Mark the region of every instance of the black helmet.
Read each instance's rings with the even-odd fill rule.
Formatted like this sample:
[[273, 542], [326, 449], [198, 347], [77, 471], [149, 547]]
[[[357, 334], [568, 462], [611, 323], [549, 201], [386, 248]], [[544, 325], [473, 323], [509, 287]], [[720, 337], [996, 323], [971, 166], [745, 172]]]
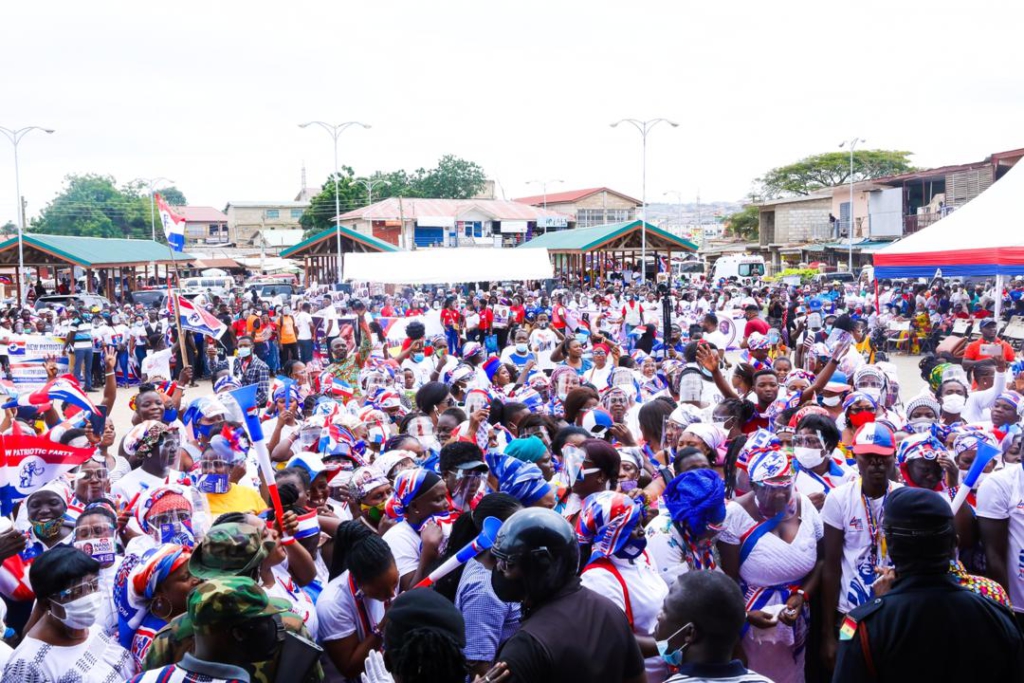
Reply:
[[[580, 555], [577, 537], [570, 524], [559, 514], [546, 508], [526, 508], [515, 513], [504, 522], [491, 549], [492, 555], [520, 572], [521, 589], [522, 597], [529, 596], [534, 604], [541, 602], [565, 586], [577, 573]], [[494, 583], [502, 583], [501, 570], [495, 570], [492, 575], [492, 586], [499, 587]], [[509, 594], [508, 588], [503, 593]]]

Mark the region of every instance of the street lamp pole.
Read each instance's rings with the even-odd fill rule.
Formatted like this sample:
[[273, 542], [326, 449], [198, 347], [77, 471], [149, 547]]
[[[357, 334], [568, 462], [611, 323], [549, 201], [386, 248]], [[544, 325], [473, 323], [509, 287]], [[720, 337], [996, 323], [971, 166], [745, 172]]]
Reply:
[[543, 209], [547, 210], [547, 185], [555, 183], [564, 183], [564, 180], [558, 179], [550, 179], [548, 180], [533, 180], [527, 181], [526, 185], [535, 184], [539, 184], [542, 186], [543, 198]]
[[12, 129], [0, 126], [0, 131], [12, 143], [14, 151], [14, 161], [16, 192], [16, 211], [18, 234], [18, 256], [19, 260], [18, 293], [19, 305], [23, 308], [25, 304], [25, 294], [26, 288], [24, 282], [26, 276], [24, 263], [23, 242], [24, 223], [23, 218], [23, 207], [20, 190], [20, 180], [18, 150], [18, 145], [24, 136], [34, 130], [40, 130], [51, 135], [55, 130], [37, 126], [28, 126], [18, 129]]
[[379, 184], [389, 184], [389, 181], [385, 178], [376, 178], [374, 179], [355, 179], [356, 182], [364, 186], [368, 193], [368, 205], [372, 205], [372, 195], [373, 187]]
[[321, 121], [310, 121], [299, 125], [302, 129], [312, 125], [316, 125], [324, 129], [332, 138], [334, 142], [334, 174], [335, 196], [335, 215], [337, 246], [337, 284], [341, 284], [343, 278], [341, 229], [340, 220], [340, 211], [338, 151], [338, 138], [345, 130], [354, 125], [358, 125], [365, 129], [370, 129], [370, 125], [355, 121], [346, 122], [338, 124], [331, 124]]
[[153, 179], [140, 178], [148, 187], [150, 196], [151, 214], [151, 239], [156, 242], [155, 217], [155, 185], [162, 182], [174, 184], [174, 181], [164, 177], [151, 178]]
[[847, 233], [848, 245], [848, 268], [849, 272], [853, 273], [852, 260], [852, 255], [854, 211], [854, 152], [857, 144], [865, 141], [865, 139], [855, 137], [850, 140], [840, 143], [840, 149], [849, 144], [850, 160], [849, 187], [849, 220]]
[[646, 281], [647, 270], [646, 253], [646, 227], [647, 223], [646, 204], [646, 163], [647, 135], [657, 124], [664, 122], [676, 128], [679, 124], [664, 118], [658, 118], [647, 120], [625, 118], [610, 124], [613, 128], [622, 123], [627, 123], [635, 127], [641, 135], [642, 141], [642, 223], [641, 227], [642, 241], [642, 263], [641, 267], [642, 281]]

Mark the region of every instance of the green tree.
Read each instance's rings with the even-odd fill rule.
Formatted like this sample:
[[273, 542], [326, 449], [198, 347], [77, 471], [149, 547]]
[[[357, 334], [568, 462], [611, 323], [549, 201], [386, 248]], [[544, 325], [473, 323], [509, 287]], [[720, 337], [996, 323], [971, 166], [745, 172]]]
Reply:
[[725, 232], [733, 236], [741, 237], [746, 240], [756, 240], [759, 235], [759, 207], [752, 205], [747, 207], [725, 218], [726, 227]]
[[149, 238], [151, 230], [149, 198], [140, 192], [137, 184], [130, 183], [122, 188], [116, 187], [114, 177], [96, 174], [70, 175], [65, 178], [66, 186], [43, 210], [38, 218], [33, 220], [30, 230], [39, 233], [113, 238], [118, 237]]
[[168, 204], [172, 206], [188, 206], [187, 201], [185, 196], [179, 189], [174, 186], [169, 187], [157, 190], [157, 193], [161, 195]]
[[0, 226], [0, 237], [7, 238], [17, 235], [17, 225], [12, 221], [8, 220], [3, 226]]
[[411, 183], [414, 194], [409, 196], [437, 198], [468, 199], [476, 195], [483, 189], [486, 179], [484, 171], [478, 164], [450, 155], [445, 155], [440, 159], [436, 168], [429, 170], [420, 168], [412, 174]]
[[[305, 210], [299, 222], [304, 229], [307, 237], [334, 225], [335, 209], [335, 187], [334, 176], [332, 173], [322, 186], [321, 192], [311, 199], [309, 208]], [[364, 186], [356, 182], [353, 169], [344, 165], [339, 171], [337, 188], [339, 201], [338, 205], [342, 214], [354, 209], [364, 207], [367, 202], [367, 192]]]
[[[764, 200], [787, 195], [806, 195], [814, 191], [847, 183], [850, 179], [850, 156], [848, 152], [836, 151], [807, 157], [794, 163], [772, 169], [756, 180], [760, 188], [759, 193]], [[908, 158], [912, 153], [907, 151], [889, 150], [856, 150], [853, 155], [853, 178], [854, 182], [904, 173], [914, 170]]]

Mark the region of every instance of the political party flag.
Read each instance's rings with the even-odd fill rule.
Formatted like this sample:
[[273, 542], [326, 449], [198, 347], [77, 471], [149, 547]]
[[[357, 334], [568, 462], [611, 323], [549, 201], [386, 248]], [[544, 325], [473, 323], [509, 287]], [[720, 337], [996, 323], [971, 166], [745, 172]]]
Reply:
[[[228, 327], [214, 316], [198, 305], [188, 299], [177, 294], [173, 297], [177, 299], [181, 327], [186, 330], [200, 333], [219, 340]], [[170, 313], [174, 316], [174, 299], [168, 299], [168, 306]]]
[[165, 235], [168, 243], [174, 251], [181, 252], [183, 251], [185, 240], [185, 218], [172, 212], [171, 208], [159, 194], [155, 194], [154, 197]]
[[72, 468], [80, 465], [93, 456], [95, 450], [91, 448], [78, 448], [52, 441], [46, 437], [24, 434], [0, 436], [0, 505], [2, 514], [7, 515], [13, 511], [14, 503], [21, 500], [50, 482], [61, 477]]
[[16, 398], [11, 398], [4, 404], [3, 408], [36, 406], [40, 409], [54, 401], [62, 401], [83, 411], [98, 413], [97, 409], [88, 397], [81, 389], [73, 375], [61, 375], [48, 382], [42, 387], [31, 392], [19, 394]]

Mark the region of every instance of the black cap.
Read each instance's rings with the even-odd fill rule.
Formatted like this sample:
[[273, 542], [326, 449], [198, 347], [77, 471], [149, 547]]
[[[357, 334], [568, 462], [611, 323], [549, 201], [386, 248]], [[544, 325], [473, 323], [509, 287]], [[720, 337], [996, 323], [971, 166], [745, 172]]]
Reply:
[[926, 532], [936, 530], [952, 522], [953, 516], [949, 501], [936, 492], [916, 487], [902, 487], [888, 494], [884, 508], [884, 526], [913, 531]]
[[427, 629], [443, 633], [449, 637], [461, 648], [465, 647], [465, 622], [462, 614], [452, 602], [432, 589], [415, 589], [407, 591], [394, 600], [387, 613], [388, 621], [385, 631], [385, 645], [391, 649], [403, 641], [410, 632], [420, 629]]
[[744, 310], [752, 310], [757, 311], [759, 310], [759, 306], [753, 303], [751, 303], [744, 306]]

